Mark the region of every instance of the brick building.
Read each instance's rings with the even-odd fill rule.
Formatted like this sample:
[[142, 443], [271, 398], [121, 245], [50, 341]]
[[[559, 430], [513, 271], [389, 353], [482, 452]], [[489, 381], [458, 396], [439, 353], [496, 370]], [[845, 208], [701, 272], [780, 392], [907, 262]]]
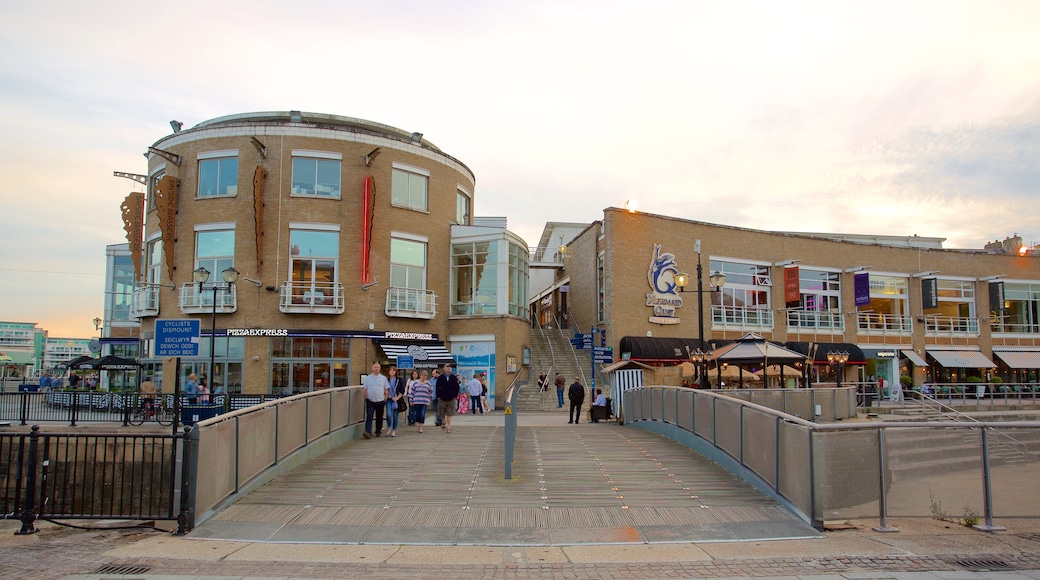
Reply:
[[[238, 114], [206, 121], [186, 130], [173, 121], [174, 132], [148, 147], [147, 195], [131, 194], [122, 207], [133, 255], [141, 256], [134, 269], [140, 281], [131, 305], [131, 316], [141, 319], [142, 361], [171, 390], [174, 371], [211, 376], [212, 387], [225, 386], [231, 392], [286, 394], [358, 383], [373, 361], [424, 368], [455, 359], [462, 372], [486, 372], [493, 397], [496, 385], [508, 385], [517, 359], [528, 346], [526, 243], [507, 230], [504, 218], [474, 218], [475, 178], [471, 169], [418, 134], [355, 118], [293, 111]], [[198, 356], [180, 358], [156, 356], [156, 319], [200, 319], [201, 348]], [[205, 268], [209, 278], [200, 284], [194, 275]], [[210, 370], [210, 345], [215, 343], [214, 364]]]
[[[816, 345], [814, 373], [832, 381], [834, 369], [827, 366], [827, 351], [851, 353], [843, 372], [844, 380], [898, 380], [901, 375], [911, 376], [916, 384], [999, 376], [1006, 382], [1037, 382], [1040, 363], [1040, 259], [1027, 253], [992, 250], [946, 250], [938, 238], [814, 234], [760, 231], [607, 208], [604, 217], [567, 242], [566, 257], [553, 286], [567, 289], [569, 314], [588, 332], [593, 321], [615, 356], [655, 364], [674, 364], [686, 358], [685, 348], [709, 350], [750, 331], [808, 354], [809, 343]], [[696, 268], [700, 258], [703, 271], [704, 342], [699, 342]], [[710, 288], [710, 275], [717, 271], [727, 275], [721, 289]], [[687, 273], [690, 281], [682, 292], [675, 282], [678, 273]]]

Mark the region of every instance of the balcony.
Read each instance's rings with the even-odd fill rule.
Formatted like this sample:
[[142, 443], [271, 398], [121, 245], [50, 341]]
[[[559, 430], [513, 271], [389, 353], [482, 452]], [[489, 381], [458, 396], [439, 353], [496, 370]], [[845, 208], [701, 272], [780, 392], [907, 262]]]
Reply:
[[416, 289], [401, 287], [392, 287], [387, 290], [386, 298], [385, 315], [392, 317], [398, 317], [428, 319], [433, 319], [436, 315], [436, 293], [428, 290]]
[[345, 312], [343, 285], [338, 283], [326, 282], [284, 282], [281, 287], [279, 305], [280, 311], [284, 313], [311, 314], [341, 314]]
[[728, 306], [722, 306], [712, 305], [712, 327], [722, 329], [760, 329], [773, 327], [773, 314], [771, 310], [750, 307]]
[[928, 336], [978, 336], [980, 331], [979, 328], [979, 321], [975, 318], [940, 316], [931, 315], [922, 317], [925, 327], [925, 334]]
[[162, 286], [150, 285], [135, 290], [132, 295], [129, 313], [129, 317], [137, 319], [148, 317], [154, 317], [159, 315], [159, 292]]
[[[181, 286], [179, 292], [179, 304], [181, 312], [187, 314], [205, 314], [214, 312], [214, 292], [212, 287], [203, 287], [201, 294], [197, 283], [186, 283]], [[216, 293], [216, 313], [233, 313], [237, 311], [237, 289], [232, 285], [230, 289], [217, 286]]]
[[859, 333], [877, 335], [907, 335], [912, 334], [913, 327], [912, 322], [912, 317], [908, 316], [884, 314], [864, 313], [857, 313], [857, 329]]
[[810, 331], [826, 331], [843, 332], [845, 327], [844, 318], [840, 312], [826, 312], [794, 310], [787, 310], [787, 326], [789, 330], [796, 331], [804, 329]]

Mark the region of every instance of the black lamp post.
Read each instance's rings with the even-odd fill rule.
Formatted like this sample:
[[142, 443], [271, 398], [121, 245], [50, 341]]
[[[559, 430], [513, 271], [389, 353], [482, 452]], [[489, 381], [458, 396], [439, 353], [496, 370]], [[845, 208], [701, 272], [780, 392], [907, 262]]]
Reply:
[[[239, 276], [239, 272], [231, 266], [222, 272], [222, 276], [225, 283], [224, 287], [213, 283], [212, 287], [213, 293], [210, 350], [210, 359], [208, 387], [212, 394], [215, 374], [215, 334], [217, 303], [217, 292], [221, 289], [229, 291], [237, 280]], [[210, 273], [205, 267], [200, 267], [193, 272], [194, 280], [198, 283], [199, 287], [200, 305], [203, 289], [203, 285], [210, 279]], [[226, 393], [225, 401], [229, 400]]]
[[[698, 319], [698, 337], [700, 344], [704, 345], [703, 287], [703, 272], [701, 260], [701, 242], [698, 238], [695, 242], [695, 252], [697, 256], [697, 265], [696, 269], [697, 281]], [[710, 276], [709, 281], [713, 290], [720, 290], [726, 279], [725, 273], [713, 272]], [[689, 282], [689, 275], [681, 272], [674, 275], [675, 283], [681, 292], [686, 292], [685, 288]], [[699, 388], [711, 388], [705, 372], [700, 372]], [[703, 363], [710, 359], [710, 353], [704, 353]]]
[[829, 351], [827, 355], [828, 362], [836, 368], [836, 384], [837, 388], [841, 389], [841, 374], [842, 366], [846, 363], [849, 358], [849, 353], [844, 351]]

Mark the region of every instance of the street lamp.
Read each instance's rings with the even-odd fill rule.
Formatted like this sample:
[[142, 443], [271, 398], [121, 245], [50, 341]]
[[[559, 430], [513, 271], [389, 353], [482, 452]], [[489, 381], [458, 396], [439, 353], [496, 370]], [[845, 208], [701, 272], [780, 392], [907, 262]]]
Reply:
[[[697, 255], [697, 265], [696, 269], [697, 279], [698, 319], [698, 338], [701, 345], [704, 345], [704, 330], [703, 299], [702, 295], [703, 289], [703, 272], [701, 260], [701, 242], [699, 239], [695, 241], [695, 251]], [[713, 290], [720, 290], [724, 284], [726, 279], [725, 273], [717, 272], [713, 272], [710, 276], [709, 281]], [[681, 272], [674, 276], [675, 283], [681, 292], [686, 292], [685, 288], [689, 282], [689, 275], [685, 273]], [[701, 373], [701, 377], [699, 381], [700, 388], [710, 388], [710, 384], [705, 373]]]
[[849, 353], [845, 351], [829, 351], [827, 354], [827, 360], [830, 365], [835, 366], [836, 372], [836, 384], [837, 388], [841, 389], [841, 368], [849, 360]]
[[[213, 294], [211, 331], [210, 338], [210, 348], [209, 385], [207, 385], [211, 392], [214, 388], [213, 384], [215, 375], [215, 334], [217, 303], [217, 295], [218, 289], [230, 290], [239, 277], [239, 272], [231, 266], [222, 272], [222, 276], [225, 283], [224, 287], [216, 284], [212, 285]], [[200, 267], [193, 272], [194, 280], [198, 283], [199, 287], [200, 304], [204, 284], [210, 279], [210, 273], [205, 267]], [[227, 401], [227, 395], [224, 400]]]
[[99, 330], [103, 321], [100, 317], [95, 317], [92, 321], [95, 327], [95, 331]]

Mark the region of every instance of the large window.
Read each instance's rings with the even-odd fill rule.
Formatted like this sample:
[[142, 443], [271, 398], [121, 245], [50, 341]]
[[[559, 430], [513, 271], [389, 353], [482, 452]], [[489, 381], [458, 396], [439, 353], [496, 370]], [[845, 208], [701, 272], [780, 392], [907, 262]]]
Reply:
[[294, 151], [292, 162], [292, 194], [322, 197], [339, 198], [341, 194], [341, 156], [337, 154], [317, 152], [304, 152]]
[[[827, 328], [840, 329], [844, 327], [841, 311], [840, 292], [840, 273], [836, 272], [799, 268], [800, 297], [798, 306], [788, 308], [788, 326], [814, 328]], [[726, 284], [730, 284], [728, 278]]]
[[334, 387], [350, 386], [349, 369], [350, 339], [330, 337], [287, 337], [272, 339], [272, 363], [270, 389], [271, 394], [283, 396]]
[[508, 302], [509, 314], [526, 317], [529, 293], [528, 284], [529, 278], [528, 251], [516, 244], [509, 242], [509, 259]]
[[222, 272], [226, 269], [234, 266], [235, 229], [213, 229], [213, 230], [196, 231], [196, 261], [195, 268], [206, 268], [210, 273], [210, 277], [207, 283], [210, 287], [223, 284]]
[[993, 323], [993, 330], [997, 332], [1018, 333], [1040, 333], [1040, 283], [1016, 282], [1004, 282], [1005, 309], [1002, 317], [995, 319]]
[[296, 304], [307, 304], [330, 305], [334, 304], [335, 291], [338, 280], [339, 231], [296, 229], [290, 231], [290, 277], [292, 284], [292, 302]]
[[203, 153], [199, 154], [199, 160], [198, 197], [231, 196], [237, 195], [238, 175], [238, 162], [237, 151]]
[[709, 268], [712, 272], [719, 271], [727, 276], [722, 290], [711, 292], [713, 323], [723, 325], [772, 327], [772, 313], [770, 306], [771, 281], [768, 264], [756, 264], [717, 260], [711, 260]]
[[500, 242], [496, 240], [483, 241], [452, 244], [452, 269], [451, 290], [453, 315], [477, 315], [497, 313], [498, 290], [498, 247]]
[[111, 311], [107, 313], [105, 323], [113, 323], [119, 321], [126, 322], [130, 320], [130, 305], [132, 301], [135, 285], [133, 261], [130, 255], [119, 255], [113, 257], [113, 266], [114, 272], [111, 289], [109, 291], [111, 295]]
[[148, 211], [156, 209], [156, 201], [154, 193], [157, 188], [159, 183], [166, 175], [166, 165], [161, 163], [150, 175], [148, 182]]
[[426, 243], [417, 239], [407, 239], [396, 234], [391, 240], [391, 251], [390, 282], [393, 287], [417, 289], [422, 290], [426, 289]]
[[427, 198], [427, 183], [429, 175], [428, 171], [418, 168], [395, 163], [392, 172], [392, 188], [391, 201], [392, 205], [420, 211], [427, 211], [428, 207]]

